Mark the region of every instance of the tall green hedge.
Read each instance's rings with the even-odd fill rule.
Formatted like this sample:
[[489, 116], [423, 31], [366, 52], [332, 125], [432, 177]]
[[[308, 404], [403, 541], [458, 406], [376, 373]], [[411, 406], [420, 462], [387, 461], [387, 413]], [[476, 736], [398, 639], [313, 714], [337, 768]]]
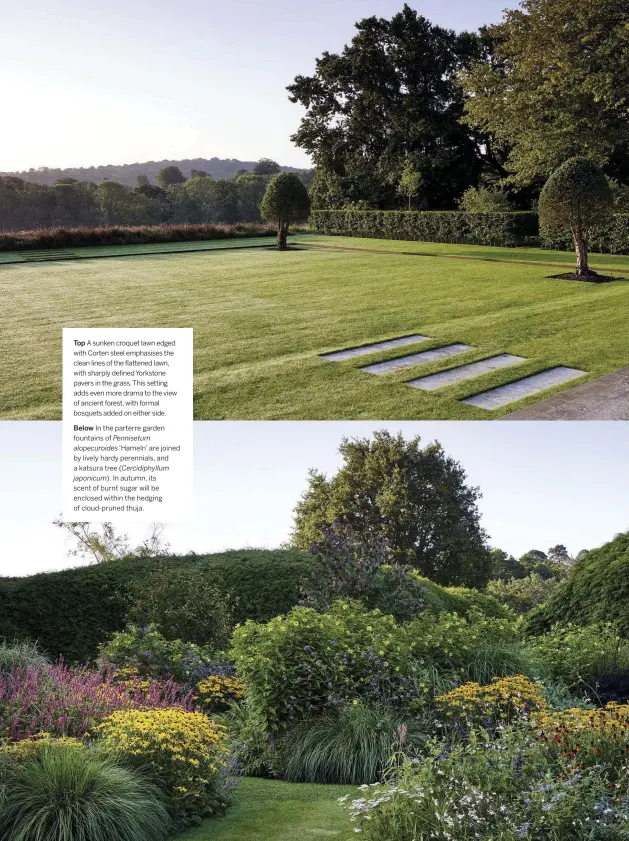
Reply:
[[[572, 250], [573, 246], [569, 234], [558, 236], [548, 231], [540, 232], [537, 212], [479, 213], [468, 213], [457, 211], [404, 211], [312, 210], [308, 227], [322, 234], [383, 239], [468, 244], [509, 247], [538, 246], [554, 250]], [[589, 246], [592, 252], [617, 254], [629, 254], [629, 214], [615, 214], [613, 224], [591, 234]]]
[[538, 228], [537, 214], [532, 212], [488, 213], [468, 213], [456, 211], [405, 211], [313, 210], [310, 217], [309, 226], [321, 233], [328, 234], [382, 239], [475, 244], [498, 246], [517, 246], [537, 244]]
[[[53, 659], [61, 655], [69, 662], [82, 662], [95, 655], [99, 644], [112, 633], [123, 628], [130, 604], [130, 584], [143, 580], [150, 586], [151, 566], [155, 563], [149, 559], [129, 559], [18, 578], [0, 578], [0, 637], [26, 637], [38, 640], [43, 648]], [[165, 560], [166, 564], [201, 568], [220, 588], [238, 595], [237, 621], [249, 619], [264, 622], [293, 608], [299, 597], [299, 584], [310, 562], [308, 554], [292, 550], [241, 550], [212, 555], [173, 557]]]
[[[19, 578], [0, 578], [0, 637], [36, 639], [51, 658], [62, 656], [69, 662], [83, 662], [95, 656], [99, 645], [113, 633], [124, 628], [132, 599], [132, 586], [151, 586], [151, 572], [156, 562], [150, 559], [127, 559]], [[287, 612], [299, 602], [300, 584], [312, 562], [311, 555], [295, 550], [259, 550], [253, 549], [198, 556], [174, 556], [160, 560], [167, 566], [202, 570], [219, 589], [237, 595], [236, 622], [243, 623], [249, 619], [262, 623]], [[421, 578], [425, 588], [426, 602], [433, 611], [466, 615], [474, 608], [489, 616], [506, 616], [509, 612], [492, 597], [464, 588], [445, 588]]]
[[572, 622], [581, 625], [610, 622], [614, 623], [625, 637], [629, 638], [629, 532], [616, 536], [613, 540], [601, 547], [590, 551], [577, 561], [568, 579], [559, 585], [547, 602], [530, 613], [526, 621], [527, 631], [533, 634], [543, 633], [557, 622]]

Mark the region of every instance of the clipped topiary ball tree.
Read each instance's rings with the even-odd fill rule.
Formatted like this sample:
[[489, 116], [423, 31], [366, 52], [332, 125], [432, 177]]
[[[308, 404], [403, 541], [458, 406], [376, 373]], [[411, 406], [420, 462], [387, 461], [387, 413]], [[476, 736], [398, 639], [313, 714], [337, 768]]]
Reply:
[[603, 172], [597, 164], [585, 157], [573, 157], [564, 162], [549, 178], [541, 193], [539, 201], [539, 216], [541, 224], [550, 228], [567, 230], [571, 233], [577, 257], [575, 277], [586, 278], [596, 275], [589, 270], [587, 242], [589, 231], [594, 227], [606, 224], [612, 213], [613, 199], [610, 187]]
[[268, 220], [277, 223], [278, 227], [277, 245], [279, 250], [287, 250], [287, 235], [290, 224], [307, 219], [310, 209], [310, 201], [306, 187], [295, 174], [283, 172], [272, 177], [260, 206], [260, 210], [263, 217]]

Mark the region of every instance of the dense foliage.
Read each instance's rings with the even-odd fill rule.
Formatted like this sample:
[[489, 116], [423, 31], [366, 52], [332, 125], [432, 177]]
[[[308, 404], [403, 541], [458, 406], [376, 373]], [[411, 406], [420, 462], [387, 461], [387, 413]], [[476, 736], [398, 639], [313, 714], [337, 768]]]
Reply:
[[490, 561], [484, 533], [479, 522], [478, 489], [467, 485], [465, 472], [460, 464], [445, 454], [438, 443], [421, 449], [419, 437], [407, 442], [400, 433], [396, 436], [381, 430], [370, 439], [344, 439], [339, 450], [343, 458], [343, 465], [331, 479], [316, 471], [311, 471], [308, 488], [296, 507], [293, 539], [296, 546], [306, 549], [322, 540], [324, 529], [334, 524], [350, 528], [357, 538], [377, 540], [384, 546], [388, 562], [409, 565], [435, 583], [483, 586], [489, 578]]
[[629, 83], [629, 39], [627, 35], [627, 11], [625, 0], [584, 0], [576, 5], [569, 0], [524, 0], [520, 8], [505, 10], [502, 22], [484, 29], [483, 36], [489, 47], [488, 53], [470, 69], [464, 67], [463, 78], [470, 124], [478, 130], [492, 134], [496, 146], [507, 153], [506, 167], [509, 176], [523, 183], [539, 182], [571, 156], [587, 155], [604, 166], [607, 174], [626, 184], [629, 177], [627, 111], [624, 93]]
[[505, 213], [499, 212], [468, 213], [460, 211], [382, 211], [347, 209], [335, 210], [313, 209], [309, 225], [316, 231], [326, 234], [397, 240], [478, 244], [508, 247], [534, 244], [538, 235], [537, 215], [532, 212]]
[[[133, 605], [133, 592], [142, 587], [149, 589], [156, 560], [130, 559], [19, 578], [0, 578], [0, 637], [38, 639], [42, 650], [54, 658], [62, 655], [70, 662], [82, 662], [96, 655], [98, 648], [112, 633], [122, 630]], [[234, 619], [241, 622], [249, 618], [264, 621], [289, 610], [299, 599], [299, 585], [310, 564], [308, 554], [293, 550], [243, 550], [204, 556], [174, 556], [163, 560], [164, 566], [179, 570], [201, 571], [221, 592], [238, 595]], [[64, 623], [59, 622], [59, 615], [64, 616]]]
[[612, 216], [613, 197], [607, 180], [601, 169], [590, 159], [582, 157], [575, 157], [567, 160], [550, 176], [541, 193], [539, 201], [540, 224], [550, 231], [567, 231], [571, 234], [577, 257], [576, 274], [581, 277], [588, 277], [588, 238], [591, 230], [605, 226]]
[[611, 622], [624, 637], [629, 637], [629, 533], [622, 533], [603, 546], [584, 553], [575, 563], [571, 574], [566, 581], [561, 583], [546, 603], [527, 617], [527, 627], [534, 632], [548, 631], [553, 624], [570, 622], [582, 625]]
[[[332, 175], [343, 202], [364, 202], [369, 208], [399, 207], [398, 187], [405, 165], [410, 163], [421, 178], [421, 199], [433, 208], [451, 208], [465, 189], [476, 182], [484, 166], [493, 166], [495, 160], [484, 137], [475, 134], [462, 124], [464, 98], [456, 74], [481, 56], [481, 45], [477, 35], [458, 33], [435, 26], [407, 5], [389, 20], [375, 16], [358, 21], [354, 38], [339, 54], [323, 53], [312, 76], [298, 76], [288, 88], [291, 100], [307, 109], [293, 141], [312, 156], [319, 170]], [[332, 207], [320, 189], [321, 207]]]
[[264, 219], [275, 222], [278, 228], [277, 245], [280, 250], [285, 250], [287, 246], [287, 236], [290, 225], [296, 222], [305, 221], [308, 217], [310, 206], [309, 196], [306, 188], [297, 176], [291, 173], [280, 173], [272, 176], [260, 205], [260, 211]]

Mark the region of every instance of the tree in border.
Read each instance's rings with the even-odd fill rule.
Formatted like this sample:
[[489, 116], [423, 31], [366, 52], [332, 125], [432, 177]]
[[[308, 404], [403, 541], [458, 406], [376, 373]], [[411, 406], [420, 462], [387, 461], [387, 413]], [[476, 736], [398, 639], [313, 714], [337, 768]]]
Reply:
[[444, 452], [440, 444], [435, 442], [421, 449], [419, 436], [407, 442], [401, 434], [394, 436], [385, 430], [375, 432], [372, 439], [343, 439], [339, 450], [345, 463], [332, 478], [311, 470], [308, 488], [296, 507], [292, 541], [296, 548], [307, 549], [323, 541], [330, 526], [348, 528], [367, 545], [376, 541], [386, 547], [386, 563], [412, 566], [422, 575], [439, 584], [484, 587], [490, 577], [491, 561], [478, 508], [479, 490], [466, 484], [467, 477], [462, 466]]
[[574, 279], [601, 281], [602, 277], [588, 268], [588, 237], [591, 230], [608, 222], [612, 214], [613, 204], [612, 192], [605, 175], [598, 165], [586, 157], [572, 157], [556, 169], [545, 184], [539, 199], [539, 214], [540, 224], [551, 229], [570, 230], [576, 254], [576, 267]]
[[307, 190], [299, 178], [294, 173], [281, 172], [271, 178], [263, 199], [260, 205], [260, 211], [263, 217], [269, 221], [276, 222], [278, 226], [277, 245], [278, 250], [288, 250], [287, 237], [290, 224], [306, 220], [310, 210], [310, 202]]

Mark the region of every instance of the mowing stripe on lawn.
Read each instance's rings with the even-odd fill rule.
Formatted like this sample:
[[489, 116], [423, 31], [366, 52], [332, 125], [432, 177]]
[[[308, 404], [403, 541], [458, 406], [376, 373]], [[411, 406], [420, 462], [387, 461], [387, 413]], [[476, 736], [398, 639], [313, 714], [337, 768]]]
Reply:
[[400, 357], [382, 362], [362, 367], [359, 370], [374, 374], [381, 374], [390, 372], [420, 364], [424, 362], [437, 360], [469, 351], [475, 350], [476, 348], [460, 343], [450, 345], [406, 356]]
[[343, 350], [320, 354], [320, 357], [329, 361], [342, 361], [388, 349], [421, 342], [429, 340], [430, 337], [414, 334], [409, 336], [401, 337], [372, 344], [348, 348]]
[[[446, 259], [522, 265], [574, 269], [574, 264], [553, 263], [540, 261], [527, 261], [511, 259], [504, 259], [466, 255], [441, 254], [429, 252], [392, 250], [373, 248], [364, 248], [335, 245], [329, 245], [309, 242], [305, 244], [306, 250], [314, 250], [319, 249], [355, 252], [422, 257], [435, 257]], [[619, 274], [629, 274], [629, 269], [597, 267], [598, 272], [607, 271], [610, 275]], [[625, 280], [624, 276], [618, 280]]]
[[[269, 248], [273, 247], [274, 238], [270, 235], [265, 242], [258, 242], [259, 238], [253, 238], [253, 242], [234, 240], [229, 240], [223, 245], [196, 245], [192, 242], [185, 248], [178, 247], [169, 248], [167, 243], [161, 248], [156, 248], [149, 250], [133, 250], [141, 246], [135, 244], [112, 246], [80, 246], [84, 248], [97, 248], [109, 249], [114, 248], [131, 250], [99, 253], [55, 252], [48, 254], [41, 254], [36, 251], [0, 252], [0, 265], [12, 265], [35, 262], [46, 262], [83, 259], [98, 259], [135, 256], [149, 256], [165, 254], [186, 254], [202, 252], [240, 249]], [[226, 242], [221, 240], [209, 242]]]
[[518, 364], [527, 360], [523, 357], [507, 354], [501, 354], [488, 358], [409, 381], [406, 384], [415, 388], [426, 390], [433, 390], [478, 376], [488, 372]]
[[559, 366], [539, 373], [467, 398], [463, 402], [488, 410], [495, 409], [524, 398], [585, 375], [588, 372], [563, 366]]

